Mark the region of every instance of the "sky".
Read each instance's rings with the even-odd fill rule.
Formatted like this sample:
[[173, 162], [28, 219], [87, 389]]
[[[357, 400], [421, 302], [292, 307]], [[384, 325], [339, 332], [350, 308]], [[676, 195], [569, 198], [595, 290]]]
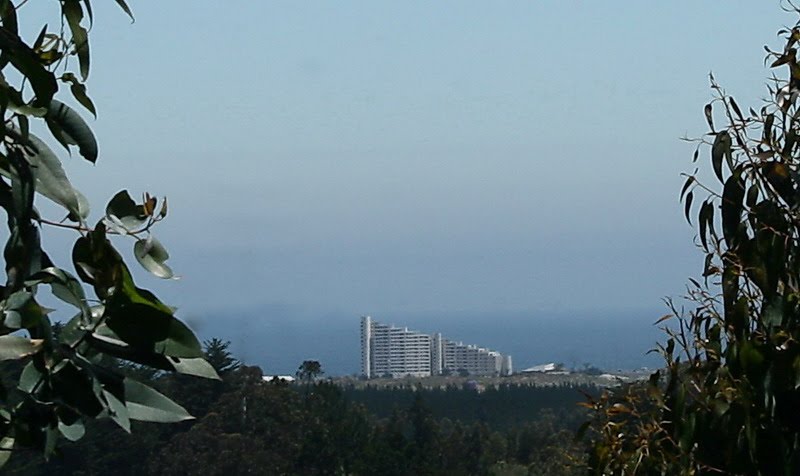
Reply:
[[[306, 328], [335, 355], [331, 340], [357, 343], [358, 316], [366, 314], [447, 334], [465, 319], [480, 339], [480, 328], [503, 326], [501, 315], [540, 325], [553, 319], [593, 319], [614, 324], [637, 322], [649, 337], [652, 322], [665, 312], [661, 298], [681, 295], [688, 277], [700, 274], [702, 261], [678, 199], [682, 172], [690, 170], [693, 146], [678, 139], [707, 132], [701, 108], [712, 96], [707, 84], [710, 70], [742, 107], [759, 106], [764, 90], [763, 44], [780, 45], [774, 32], [796, 20], [775, 2], [618, 1], [500, 2], [453, 1], [221, 2], [130, 2], [137, 21], [133, 24], [110, 2], [96, 2], [89, 93], [98, 108], [98, 119], [91, 122], [101, 147], [96, 167], [75, 157], [63, 159], [73, 181], [91, 200], [98, 220], [107, 200], [121, 189], [169, 196], [170, 215], [154, 232], [172, 254], [170, 263], [182, 279], [165, 283], [137, 271], [139, 285], [154, 289], [203, 335], [223, 334], [252, 360], [267, 365], [277, 345], [296, 360], [313, 352], [302, 347]], [[20, 12], [29, 40], [41, 27], [45, 12], [33, 1]], [[67, 248], [73, 236], [59, 230], [47, 230], [44, 246]], [[326, 334], [326, 327], [353, 331]]]

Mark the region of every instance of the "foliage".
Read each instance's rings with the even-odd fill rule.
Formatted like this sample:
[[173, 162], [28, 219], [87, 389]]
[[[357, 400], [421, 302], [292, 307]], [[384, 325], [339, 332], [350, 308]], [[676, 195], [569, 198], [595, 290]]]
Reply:
[[[583, 449], [573, 442], [574, 425], [586, 415], [574, 404], [550, 410], [541, 408], [553, 402], [547, 394], [528, 393], [527, 402], [511, 400], [506, 405], [523, 407], [526, 403], [541, 410], [534, 413], [521, 411], [515, 425], [501, 427], [491, 420], [455, 419], [444, 417], [439, 406], [430, 405], [428, 392], [413, 393], [406, 399], [407, 389], [383, 389], [378, 393], [339, 387], [329, 381], [289, 384], [284, 381], [264, 382], [259, 368], [242, 366], [223, 375], [223, 381], [194, 379], [185, 391], [174, 393], [175, 400], [186, 407], [196, 406], [198, 419], [170, 426], [138, 422], [130, 436], [107, 420], [88, 421], [87, 438], [63, 445], [60, 453], [46, 462], [38, 458], [13, 458], [5, 474], [43, 475], [56, 474], [184, 475], [189, 474], [315, 474], [459, 475], [572, 475], [580, 473]], [[399, 402], [385, 417], [374, 414], [352, 397], [363, 391], [369, 398], [397, 392], [402, 397], [382, 399]], [[162, 391], [181, 388], [182, 375], [161, 373], [149, 376], [146, 383]], [[475, 395], [474, 390], [455, 388], [447, 391], [456, 406], [467, 401], [460, 396]]]
[[[595, 474], [705, 474], [800, 475], [800, 305], [800, 162], [797, 143], [800, 136], [800, 64], [796, 55], [800, 32], [800, 21], [794, 28], [778, 32], [786, 42], [782, 51], [767, 50], [767, 64], [789, 72], [785, 80], [774, 75], [768, 84], [769, 97], [761, 108], [744, 110], [710, 77], [715, 99], [703, 109], [710, 131], [700, 142], [693, 158], [696, 162], [701, 148], [709, 148], [712, 174], [689, 173], [681, 194], [687, 218], [698, 227], [698, 245], [705, 254], [702, 282], [692, 279], [688, 289], [689, 311], [684, 311], [669, 300], [674, 326], [667, 329], [669, 339], [659, 349], [666, 361], [666, 371], [655, 373], [645, 387], [627, 387], [590, 403], [598, 413], [594, 428], [598, 437], [589, 458]], [[724, 125], [714, 126], [721, 117]]]
[[[135, 285], [130, 270], [109, 238], [114, 234], [133, 239], [133, 255], [146, 270], [160, 278], [174, 277], [166, 262], [169, 256], [162, 244], [153, 236], [150, 229], [167, 215], [167, 203], [147, 194], [139, 204], [124, 190], [114, 196], [93, 228], [88, 225], [90, 210], [85, 197], [71, 184], [56, 153], [33, 130], [48, 128], [51, 137], [69, 152], [73, 147], [85, 159], [94, 164], [100, 157], [97, 140], [82, 115], [62, 100], [76, 102], [94, 116], [97, 112], [84, 84], [90, 72], [90, 46], [88, 36], [94, 18], [90, 0], [59, 0], [61, 29], [44, 26], [32, 43], [20, 38], [17, 15], [24, 11], [25, 1], [0, 0], [0, 171], [0, 205], [7, 215], [8, 238], [4, 250], [6, 281], [0, 288], [0, 359], [17, 363], [13, 378], [5, 380], [0, 396], [0, 466], [7, 461], [13, 450], [26, 448], [42, 451], [46, 459], [55, 453], [60, 435], [73, 442], [85, 435], [85, 421], [104, 417], [130, 432], [131, 420], [177, 422], [191, 418], [184, 408], [110, 364], [119, 359], [163, 371], [218, 378], [213, 368], [203, 360], [202, 347], [190, 329], [174, 316], [174, 311], [150, 292]], [[72, 272], [53, 262], [40, 242], [40, 230], [44, 225], [70, 229], [78, 235], [72, 250]], [[78, 310], [76, 316], [61, 328], [54, 329], [48, 310], [40, 304], [44, 284], [55, 297]], [[36, 207], [36, 197], [43, 196], [64, 209], [65, 220], [46, 219]], [[124, 0], [115, 0], [127, 15], [131, 14]], [[56, 99], [68, 88], [73, 99]], [[95, 299], [86, 296], [88, 288], [93, 290]]]
[[311, 383], [324, 373], [322, 369], [321, 365], [318, 361], [314, 360], [305, 360], [298, 368], [296, 375], [298, 379], [302, 381], [307, 383]]
[[[107, 418], [86, 421], [86, 437], [74, 442], [66, 441], [60, 445], [57, 453], [47, 461], [30, 452], [22, 452], [10, 461], [3, 474], [45, 475], [52, 474], [64, 474], [87, 475], [108, 474], [137, 476], [147, 473], [148, 462], [177, 435], [186, 433], [198, 419], [188, 420], [177, 424], [165, 425], [148, 422], [131, 422], [131, 434], [126, 432]], [[127, 376], [133, 376], [172, 398], [199, 419], [208, 414], [223, 394], [232, 390], [232, 386], [239, 382], [234, 373], [223, 374], [225, 380], [199, 379], [176, 373], [152, 372], [147, 368], [118, 361], [109, 364], [117, 371]], [[210, 349], [207, 340], [204, 352], [208, 358]], [[227, 347], [229, 343], [220, 341]], [[154, 470], [152, 474], [161, 474]]]
[[214, 369], [219, 376], [223, 376], [238, 369], [242, 364], [239, 360], [235, 358], [229, 350], [230, 342], [216, 338], [212, 338], [203, 342], [205, 359]]
[[441, 388], [425, 388], [401, 387], [388, 388], [370, 385], [358, 390], [355, 386], [344, 386], [342, 390], [348, 400], [364, 405], [369, 412], [381, 418], [388, 418], [395, 408], [405, 408], [411, 406], [419, 395], [433, 413], [439, 417], [470, 424], [476, 422], [483, 422], [497, 430], [507, 430], [518, 426], [522, 422], [539, 420], [542, 411], [548, 410], [556, 413], [561, 419], [561, 427], [575, 432], [585, 418], [584, 413], [574, 411], [578, 404], [584, 400], [584, 395], [599, 395], [599, 388], [588, 385], [560, 385], [540, 386], [503, 384], [496, 386], [489, 386], [484, 390], [479, 392], [468, 388], [452, 385]]

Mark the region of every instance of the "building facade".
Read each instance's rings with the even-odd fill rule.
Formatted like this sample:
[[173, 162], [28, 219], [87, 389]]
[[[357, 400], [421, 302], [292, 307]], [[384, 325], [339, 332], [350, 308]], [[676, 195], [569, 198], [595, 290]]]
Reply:
[[446, 374], [493, 375], [508, 375], [512, 374], [511, 357], [495, 351], [442, 338], [441, 334], [428, 335], [404, 328], [379, 323], [368, 316], [363, 316], [361, 320], [361, 373], [368, 378], [385, 377], [394, 378], [408, 376], [421, 377]]

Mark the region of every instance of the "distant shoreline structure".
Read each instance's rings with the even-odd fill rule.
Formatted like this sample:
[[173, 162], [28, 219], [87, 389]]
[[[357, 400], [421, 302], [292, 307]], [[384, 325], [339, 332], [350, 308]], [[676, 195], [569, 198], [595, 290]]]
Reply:
[[426, 334], [393, 325], [383, 324], [373, 320], [371, 316], [361, 316], [361, 375], [367, 378], [377, 378], [381, 377], [400, 378], [408, 376], [419, 377], [454, 374], [484, 376], [504, 376], [513, 374], [511, 355], [504, 355], [499, 352], [442, 338], [441, 333]]

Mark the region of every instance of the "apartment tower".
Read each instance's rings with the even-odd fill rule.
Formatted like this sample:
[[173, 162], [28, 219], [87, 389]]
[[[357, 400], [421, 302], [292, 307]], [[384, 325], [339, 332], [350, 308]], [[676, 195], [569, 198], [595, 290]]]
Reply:
[[508, 375], [512, 374], [511, 357], [485, 348], [465, 344], [444, 339], [440, 333], [430, 335], [391, 325], [382, 324], [374, 320], [369, 316], [363, 316], [361, 320], [361, 374], [368, 378], [383, 377], [397, 378], [407, 376], [424, 377], [433, 375], [452, 374], [487, 375]]

